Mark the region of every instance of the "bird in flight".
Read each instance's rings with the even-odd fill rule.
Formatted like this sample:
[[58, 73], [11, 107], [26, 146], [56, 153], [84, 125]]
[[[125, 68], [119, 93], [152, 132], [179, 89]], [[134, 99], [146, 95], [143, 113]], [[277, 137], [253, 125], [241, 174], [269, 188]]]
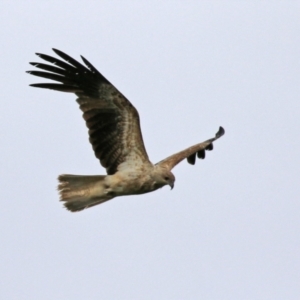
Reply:
[[194, 165], [197, 157], [201, 159], [205, 159], [205, 151], [213, 149], [213, 142], [224, 135], [225, 131], [221, 126], [214, 137], [174, 154], [155, 164], [150, 162], [143, 142], [138, 111], [91, 63], [81, 56], [85, 66], [60, 50], [52, 49], [61, 59], [44, 54], [36, 53], [36, 55], [51, 64], [33, 62], [29, 63], [42, 71], [26, 71], [30, 74], [55, 81], [59, 83], [43, 83], [31, 84], [31, 86], [76, 94], [79, 106], [83, 113], [83, 118], [88, 128], [89, 140], [93, 148], [95, 155], [100, 161], [101, 165], [106, 169], [107, 175], [95, 175], [89, 176], [64, 174], [58, 177], [59, 184], [58, 188], [60, 195], [60, 199], [68, 210], [75, 212], [100, 204], [119, 196], [143, 194], [154, 191], [167, 185], [174, 187], [175, 178], [171, 170], [185, 158], [190, 164]]

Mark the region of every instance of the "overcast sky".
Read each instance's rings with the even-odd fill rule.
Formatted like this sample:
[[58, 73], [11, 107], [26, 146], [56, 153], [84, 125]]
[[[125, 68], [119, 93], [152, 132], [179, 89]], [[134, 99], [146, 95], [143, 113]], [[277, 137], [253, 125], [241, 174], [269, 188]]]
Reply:
[[[299, 64], [300, 42], [300, 1], [292, 1], [40, 1], [4, 1], [0, 2], [1, 74], [0, 162], [1, 206], [0, 215], [1, 237], [0, 299], [80, 300], [85, 299], [205, 299], [211, 300], [271, 299], [300, 299], [300, 153], [300, 69]], [[90, 146], [86, 128], [73, 95], [32, 88], [28, 84], [44, 81], [24, 73], [33, 68], [28, 62], [42, 61], [33, 53], [38, 52], [53, 55], [52, 47], [58, 48], [79, 60], [82, 54], [127, 97], [139, 111], [144, 140], [150, 159], [154, 163], [173, 153], [213, 136], [221, 124], [227, 131], [203, 161], [197, 160], [195, 167], [183, 162], [173, 170], [176, 177], [175, 187], [172, 191], [167, 187], [147, 195], [121, 197], [78, 213], [70, 213], [61, 206], [56, 189], [58, 174], [105, 174]]]

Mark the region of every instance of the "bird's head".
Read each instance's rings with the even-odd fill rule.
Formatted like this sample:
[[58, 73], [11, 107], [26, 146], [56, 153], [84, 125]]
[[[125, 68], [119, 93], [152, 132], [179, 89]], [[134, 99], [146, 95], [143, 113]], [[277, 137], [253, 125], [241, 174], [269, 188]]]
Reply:
[[166, 185], [169, 185], [173, 190], [175, 179], [175, 177], [172, 172], [171, 172], [165, 168], [156, 168], [154, 175], [155, 186], [158, 188], [160, 188]]

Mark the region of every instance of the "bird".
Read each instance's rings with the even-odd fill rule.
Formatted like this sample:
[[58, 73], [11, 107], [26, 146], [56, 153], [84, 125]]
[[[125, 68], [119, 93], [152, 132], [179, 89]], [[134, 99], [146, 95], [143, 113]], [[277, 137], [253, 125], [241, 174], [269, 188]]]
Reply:
[[140, 124], [139, 114], [136, 109], [117, 88], [106, 79], [88, 60], [81, 56], [84, 65], [60, 50], [53, 48], [53, 50], [59, 58], [39, 53], [35, 53], [38, 57], [49, 63], [31, 62], [29, 63], [37, 69], [26, 72], [32, 75], [52, 80], [56, 83], [40, 83], [30, 84], [30, 86], [75, 94], [88, 130], [89, 140], [96, 156], [106, 171], [107, 175], [78, 175], [64, 174], [58, 176], [58, 190], [61, 200], [69, 211], [74, 212], [81, 211], [120, 196], [137, 195], [152, 192], [167, 185], [174, 189], [175, 177], [171, 171], [177, 164], [186, 159], [189, 164], [194, 165], [197, 157], [204, 160], [206, 152], [213, 149], [213, 142], [225, 134], [225, 130], [220, 126], [215, 136], [203, 142], [196, 144], [170, 156], [155, 164], [150, 161], [144, 145]]

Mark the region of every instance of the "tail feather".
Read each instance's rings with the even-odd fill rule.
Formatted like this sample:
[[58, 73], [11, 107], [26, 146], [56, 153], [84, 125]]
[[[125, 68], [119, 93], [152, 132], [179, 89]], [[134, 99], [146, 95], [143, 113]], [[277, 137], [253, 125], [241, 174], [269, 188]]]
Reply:
[[58, 189], [60, 196], [60, 200], [64, 202], [64, 206], [69, 210], [73, 212], [80, 211], [84, 209], [104, 202], [109, 200], [113, 198], [107, 191], [107, 185], [105, 184], [105, 180], [106, 176], [102, 175], [93, 176], [71, 175], [65, 174], [59, 176], [58, 179], [59, 182]]

